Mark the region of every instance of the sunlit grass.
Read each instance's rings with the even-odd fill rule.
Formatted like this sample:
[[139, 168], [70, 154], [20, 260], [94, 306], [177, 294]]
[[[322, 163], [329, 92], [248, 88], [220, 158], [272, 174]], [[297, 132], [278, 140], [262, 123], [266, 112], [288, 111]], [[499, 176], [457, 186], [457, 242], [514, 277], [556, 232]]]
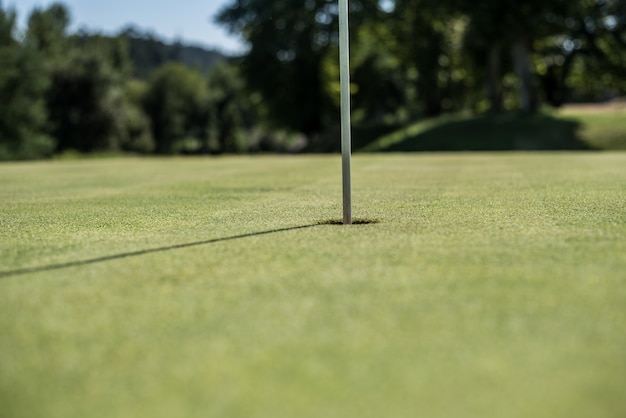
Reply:
[[626, 150], [626, 107], [618, 107], [595, 112], [576, 110], [567, 110], [560, 112], [562, 117], [571, 119], [581, 121], [582, 125], [579, 134], [583, 141], [595, 149], [610, 150]]
[[621, 108], [590, 112], [578, 109], [557, 111], [546, 111], [535, 114], [511, 113], [460, 114], [418, 121], [403, 128], [382, 136], [358, 150], [363, 151], [385, 151], [389, 152], [424, 151], [456, 151], [567, 150], [626, 150], [626, 111]]
[[[353, 160], [354, 216], [370, 223], [351, 226], [331, 225], [341, 219], [341, 173], [339, 156], [179, 159], [113, 159], [0, 165], [0, 345], [0, 416], [5, 417], [315, 417], [538, 417], [553, 418], [624, 417], [626, 409], [626, 153], [500, 154], [356, 155]], [[46, 270], [55, 265], [123, 254], [129, 257]], [[45, 268], [35, 273], [17, 274], [24, 268]], [[152, 248], [160, 251], [132, 255]]]

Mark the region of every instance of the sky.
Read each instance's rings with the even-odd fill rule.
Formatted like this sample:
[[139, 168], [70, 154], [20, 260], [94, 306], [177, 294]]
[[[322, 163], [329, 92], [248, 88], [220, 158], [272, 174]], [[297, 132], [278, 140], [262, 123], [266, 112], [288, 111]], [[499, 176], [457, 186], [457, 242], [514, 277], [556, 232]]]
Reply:
[[[244, 48], [243, 44], [236, 36], [230, 35], [222, 28], [213, 23], [213, 16], [233, 0], [60, 0], [70, 9], [72, 21], [71, 30], [74, 31], [81, 28], [113, 34], [131, 24], [145, 30], [151, 30], [167, 41], [180, 40], [185, 43], [209, 47], [228, 53], [241, 52]], [[1, 0], [5, 8], [14, 8], [18, 14], [19, 27], [23, 28], [30, 12], [36, 7], [45, 7], [59, 0]]]

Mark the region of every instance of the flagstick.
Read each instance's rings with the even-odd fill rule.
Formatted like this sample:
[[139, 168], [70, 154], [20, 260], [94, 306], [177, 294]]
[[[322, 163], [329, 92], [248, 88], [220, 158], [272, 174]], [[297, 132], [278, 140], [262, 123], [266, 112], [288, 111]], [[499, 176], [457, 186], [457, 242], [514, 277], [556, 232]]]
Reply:
[[349, 62], [349, 37], [348, 14], [348, 0], [338, 0], [339, 4], [339, 39], [340, 61], [340, 79], [341, 101], [341, 128], [343, 195], [343, 223], [347, 225], [352, 224], [351, 193], [351, 133], [350, 110], [350, 85]]

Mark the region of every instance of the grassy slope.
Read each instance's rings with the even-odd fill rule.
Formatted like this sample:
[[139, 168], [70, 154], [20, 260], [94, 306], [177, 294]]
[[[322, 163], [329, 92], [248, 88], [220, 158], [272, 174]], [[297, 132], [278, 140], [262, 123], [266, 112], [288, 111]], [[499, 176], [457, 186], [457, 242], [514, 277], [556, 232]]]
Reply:
[[[209, 244], [57, 270], [0, 278], [0, 417], [11, 417], [297, 417], [624, 417], [626, 408], [626, 153], [577, 154], [360, 155], [353, 162], [355, 214], [380, 223], [350, 227], [325, 225]], [[340, 217], [339, 157], [260, 158], [111, 160], [0, 165], [0, 270], [5, 271], [294, 226]]]
[[572, 110], [561, 112], [562, 118], [570, 120], [580, 121], [581, 125], [581, 129], [579, 135], [582, 141], [588, 144], [593, 148], [607, 150], [626, 150], [626, 111], [623, 107], [618, 109], [596, 112], [588, 112]]
[[516, 113], [447, 116], [436, 119], [421, 121], [394, 132], [385, 135], [363, 147], [364, 151], [388, 151], [395, 152], [418, 151], [466, 151], [552, 150], [626, 150], [626, 111], [618, 108], [600, 111], [566, 110], [558, 112], [527, 115]]

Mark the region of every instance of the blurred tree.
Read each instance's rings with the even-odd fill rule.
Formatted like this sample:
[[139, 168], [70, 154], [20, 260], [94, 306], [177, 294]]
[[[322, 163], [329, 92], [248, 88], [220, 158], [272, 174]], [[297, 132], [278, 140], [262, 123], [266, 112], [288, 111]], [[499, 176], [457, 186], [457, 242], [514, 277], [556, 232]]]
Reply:
[[214, 152], [235, 152], [246, 151], [250, 148], [254, 130], [259, 129], [262, 124], [259, 117], [260, 109], [259, 100], [254, 100], [256, 95], [249, 95], [245, 90], [244, 82], [240, 76], [237, 67], [222, 61], [216, 65], [209, 75], [208, 80], [210, 123], [209, 148]]
[[69, 37], [68, 40], [73, 48], [77, 48], [84, 51], [97, 51], [108, 64], [113, 71], [118, 74], [119, 79], [126, 79], [130, 77], [132, 73], [132, 64], [129, 55], [128, 43], [125, 37], [121, 36], [109, 36], [96, 33], [81, 31]]
[[48, 58], [58, 58], [64, 53], [67, 48], [67, 32], [70, 22], [70, 13], [66, 6], [60, 3], [54, 3], [44, 9], [37, 6], [30, 14], [27, 23], [27, 30], [25, 38], [25, 44], [41, 52]]
[[140, 81], [130, 80], [133, 70], [130, 57], [127, 37], [120, 35], [112, 37], [92, 33], [80, 32], [71, 37], [72, 45], [82, 51], [96, 51], [108, 68], [111, 76], [106, 93], [116, 109], [111, 120], [112, 137], [108, 144], [112, 148], [118, 148], [124, 151], [145, 153], [154, 151], [155, 145], [151, 134], [149, 120], [142, 107], [148, 85]]
[[16, 16], [14, 11], [4, 9], [0, 3], [0, 156], [0, 160], [13, 159], [26, 159], [42, 157], [50, 154], [54, 147], [53, 140], [42, 133], [46, 117], [44, 102], [44, 96], [47, 83], [46, 77], [40, 70], [42, 63], [41, 57], [34, 51], [28, 48], [24, 48], [16, 42], [14, 38]]
[[14, 10], [10, 9], [5, 9], [0, 0], [0, 46], [15, 46], [18, 42], [14, 39], [15, 25], [17, 16]]
[[500, 85], [502, 52], [504, 48], [509, 48], [511, 52], [513, 70], [518, 80], [520, 107], [527, 112], [535, 111], [539, 105], [534, 64], [532, 56], [534, 42], [548, 36], [560, 34], [563, 28], [551, 23], [547, 16], [565, 19], [579, 4], [568, 0], [526, 0], [522, 2], [515, 0], [487, 0], [478, 2], [467, 0], [451, 0], [455, 6], [471, 19], [466, 42], [476, 51], [482, 51], [487, 77], [488, 96], [491, 102], [491, 108], [498, 110], [501, 106], [501, 90]]
[[449, 63], [450, 59], [447, 55], [446, 46], [446, 36], [447, 24], [451, 17], [451, 13], [444, 1], [436, 0], [407, 0], [402, 2], [397, 1], [387, 20], [396, 38], [395, 51], [411, 80], [413, 80], [422, 112], [428, 116], [437, 116], [442, 112], [443, 84], [445, 77], [442, 73], [444, 63]]
[[[287, 0], [278, 2], [269, 0], [234, 0], [217, 16], [216, 21], [234, 33], [240, 34], [249, 45], [249, 49], [240, 62], [242, 75], [248, 89], [261, 94], [271, 122], [276, 126], [303, 133], [309, 140], [318, 138], [321, 132], [338, 123], [339, 116], [338, 89], [338, 6], [336, 0]], [[365, 113], [378, 114], [379, 110], [386, 111], [396, 97], [389, 97], [389, 101], [380, 108], [381, 96], [376, 98], [377, 103], [368, 103], [369, 99], [384, 91], [396, 93], [394, 76], [379, 84], [376, 80], [363, 80], [373, 74], [383, 77], [390, 63], [373, 52], [370, 57], [361, 56], [359, 63], [369, 67], [358, 74], [355, 70], [360, 96], [356, 100]], [[368, 22], [374, 22], [380, 12], [378, 0], [350, 0], [351, 35], [355, 46], [357, 37], [366, 33], [355, 30]]]
[[65, 53], [65, 59], [56, 63], [51, 73], [51, 83], [48, 95], [49, 129], [58, 142], [57, 151], [72, 149], [83, 152], [118, 149], [123, 127], [123, 97], [118, 75], [100, 51], [74, 48]]
[[325, 92], [322, 64], [333, 38], [336, 24], [336, 2], [327, 0], [288, 0], [279, 2], [268, 0], [238, 0], [230, 3], [217, 17], [217, 22], [227, 27], [230, 31], [241, 34], [251, 47], [240, 63], [243, 75], [249, 88], [260, 93], [265, 100], [271, 120], [279, 126], [302, 132], [308, 136], [315, 136], [320, 133], [336, 108]]
[[176, 42], [173, 44], [169, 44], [159, 39], [157, 35], [149, 32], [144, 32], [137, 28], [130, 26], [123, 30], [120, 34], [127, 42], [130, 59], [133, 64], [133, 75], [141, 79], [147, 79], [154, 70], [169, 62], [177, 62], [199, 70], [207, 75], [216, 64], [225, 60], [225, 56], [217, 51], [204, 49], [196, 46], [186, 45]]
[[[369, 124], [385, 122], [397, 122], [407, 116], [406, 108], [411, 96], [412, 90], [407, 84], [407, 77], [400, 60], [395, 53], [397, 49], [394, 36], [382, 11], [378, 13], [370, 13], [354, 32], [351, 44], [352, 89], [353, 99], [352, 103], [353, 113], [352, 119], [356, 123], [365, 123]], [[331, 85], [337, 105], [340, 99], [339, 94], [340, 88], [336, 52], [328, 60], [329, 73], [334, 75], [334, 81]]]
[[46, 91], [48, 115], [47, 131], [57, 140], [57, 152], [71, 149], [83, 152], [123, 149], [133, 141], [128, 118], [133, 112], [124, 94], [124, 86], [131, 70], [126, 43], [122, 37], [110, 37], [90, 34], [82, 32], [71, 36], [67, 34], [70, 21], [70, 13], [63, 4], [56, 3], [44, 9], [35, 8], [30, 15], [25, 38], [25, 45], [38, 51], [45, 59], [45, 65], [41, 68], [49, 80], [49, 87]]
[[[503, 96], [502, 79], [505, 72], [510, 65], [510, 60], [505, 61], [503, 53], [508, 46], [507, 40], [500, 35], [507, 27], [498, 23], [485, 26], [488, 17], [481, 12], [477, 11], [471, 17], [468, 25], [464, 34], [464, 46], [467, 59], [465, 63], [467, 70], [476, 75], [475, 81], [479, 84], [478, 89], [482, 90], [483, 84], [486, 88], [486, 93], [490, 111], [499, 111], [503, 109]], [[482, 2], [479, 7], [485, 7]]]
[[561, 16], [550, 13], [546, 15], [546, 20], [552, 25], [559, 28], [559, 33], [545, 38], [536, 43], [536, 48], [539, 55], [537, 63], [545, 95], [549, 103], [558, 106], [566, 100], [588, 100], [595, 101], [609, 98], [615, 95], [626, 94], [626, 2], [615, 0], [589, 0], [575, 3], [576, 7], [572, 7], [567, 15]]
[[139, 29], [132, 27], [128, 27], [119, 34], [125, 38], [129, 46], [128, 50], [130, 58], [133, 63], [133, 75], [142, 79], [147, 79], [154, 70], [169, 62], [177, 62], [180, 58], [180, 44], [168, 45], [158, 39], [157, 35], [149, 32], [143, 33]]
[[143, 106], [148, 89], [147, 83], [139, 80], [128, 80], [124, 86], [124, 108], [123, 112], [124, 120], [124, 126], [123, 135], [120, 147], [123, 151], [145, 153], [149, 153], [155, 151], [155, 146], [154, 139], [151, 132], [151, 126], [149, 117], [144, 111]]
[[150, 78], [144, 101], [144, 108], [151, 121], [152, 134], [154, 138], [157, 152], [164, 154], [176, 152], [185, 139], [192, 139], [199, 144], [206, 143], [209, 118], [207, 85], [201, 74], [180, 64], [170, 63], [157, 70]]

